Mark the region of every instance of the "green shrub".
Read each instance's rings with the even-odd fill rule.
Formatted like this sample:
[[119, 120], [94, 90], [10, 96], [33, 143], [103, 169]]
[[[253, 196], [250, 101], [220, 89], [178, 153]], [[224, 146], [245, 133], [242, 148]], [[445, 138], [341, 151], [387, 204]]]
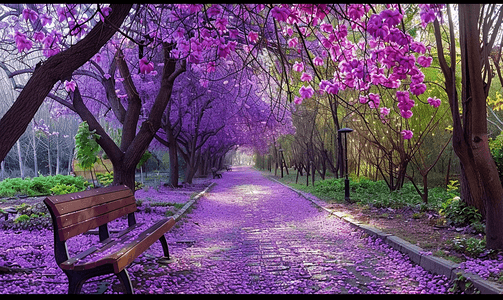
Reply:
[[483, 253], [487, 251], [486, 247], [486, 243], [485, 239], [479, 239], [472, 237], [468, 238], [462, 238], [454, 239], [453, 242], [453, 246], [455, 250], [465, 254], [469, 256], [474, 258], [478, 257]]
[[503, 132], [502, 132], [494, 139], [490, 139], [489, 142], [489, 146], [491, 153], [492, 156], [496, 164], [498, 171], [500, 179], [501, 180], [503, 181]]
[[22, 195], [31, 196], [29, 197], [50, 195], [54, 193], [54, 189], [63, 192], [63, 188], [66, 191], [81, 191], [86, 189], [90, 184], [82, 177], [67, 176], [59, 174], [55, 176], [44, 176], [36, 177], [32, 179], [28, 178], [24, 179], [18, 178], [7, 178], [0, 182], [0, 197], [10, 197]]
[[456, 196], [449, 199], [442, 204], [442, 208], [438, 211], [447, 218], [449, 223], [455, 226], [463, 226], [470, 225], [474, 223], [480, 223], [482, 220], [482, 216], [478, 210], [475, 207], [469, 206], [464, 202], [457, 196]]
[[50, 190], [53, 195], [60, 195], [78, 192], [80, 190], [74, 185], [67, 185], [59, 183], [52, 188]]
[[96, 174], [96, 179], [97, 177], [98, 182], [104, 186], [106, 186], [110, 185], [113, 181], [113, 172], [109, 173], [100, 173]]

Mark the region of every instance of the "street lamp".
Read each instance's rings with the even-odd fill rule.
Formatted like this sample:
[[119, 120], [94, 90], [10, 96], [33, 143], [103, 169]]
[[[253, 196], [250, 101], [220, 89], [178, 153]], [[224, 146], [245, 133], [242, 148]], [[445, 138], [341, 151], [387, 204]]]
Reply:
[[349, 187], [348, 168], [347, 148], [347, 136], [346, 134], [351, 132], [354, 130], [350, 128], [343, 128], [338, 130], [338, 133], [344, 133], [344, 147], [345, 165], [345, 199], [348, 203], [350, 201], [349, 194], [350, 196]]

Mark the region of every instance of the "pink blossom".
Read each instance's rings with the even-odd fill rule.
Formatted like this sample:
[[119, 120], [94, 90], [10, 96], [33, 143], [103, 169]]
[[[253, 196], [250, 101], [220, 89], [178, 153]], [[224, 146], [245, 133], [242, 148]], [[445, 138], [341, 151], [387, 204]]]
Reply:
[[409, 130], [403, 130], [401, 133], [401, 134], [404, 139], [408, 139], [407, 140], [412, 138], [413, 134], [413, 132]]
[[153, 71], [154, 69], [153, 63], [147, 61], [146, 57], [142, 57], [144, 58], [140, 59], [139, 64], [140, 73], [143, 74], [147, 74]]
[[335, 83], [333, 83], [329, 84], [326, 88], [326, 92], [331, 94], [335, 94], [334, 95], [338, 93], [339, 89], [340, 89], [339, 84]]
[[286, 21], [291, 12], [290, 11], [289, 9], [285, 7], [281, 7], [275, 6], [271, 11], [271, 13], [272, 17], [279, 21]]
[[380, 114], [382, 118], [383, 118], [389, 114], [390, 113], [390, 109], [386, 107], [381, 107], [380, 110]]
[[75, 91], [76, 85], [76, 83], [72, 80], [70, 81], [65, 81], [64, 83], [65, 89], [68, 93], [71, 89], [71, 91]]
[[312, 80], [313, 78], [311, 74], [304, 72], [303, 72], [301, 76], [300, 80], [305, 82], [306, 81], [308, 82]]
[[112, 10], [112, 8], [108, 6], [106, 7], [100, 7], [101, 11], [100, 16], [101, 21], [104, 22], [104, 17], [108, 16]]
[[441, 104], [441, 100], [435, 97], [431, 98], [430, 96], [427, 100], [430, 105], [436, 108], [440, 106]]
[[33, 34], [33, 38], [36, 42], [40, 42], [45, 38], [45, 34], [42, 32], [38, 31]]
[[433, 22], [436, 18], [435, 12], [432, 8], [432, 5], [428, 4], [423, 4], [418, 6], [421, 8], [420, 13], [420, 19], [421, 17], [423, 27], [426, 27], [427, 24]]
[[403, 16], [402, 15], [398, 10], [383, 10], [380, 14], [381, 17], [383, 18], [385, 23], [390, 27], [398, 25], [402, 19]]
[[417, 60], [417, 63], [422, 67], [429, 67], [431, 65], [432, 61], [432, 57], [419, 56]]
[[362, 104], [366, 104], [368, 102], [368, 98], [364, 96], [360, 96], [362, 97], [359, 97], [359, 102]]
[[424, 44], [419, 42], [414, 42], [416, 41], [412, 42], [410, 48], [415, 52], [423, 54], [426, 53], [426, 48]]
[[31, 41], [27, 39], [26, 35], [17, 31], [14, 36], [15, 42], [19, 52], [23, 52], [25, 50], [30, 50], [32, 47], [32, 43]]
[[298, 105], [300, 105], [302, 103], [303, 99], [303, 98], [296, 96], [294, 98], [294, 103]]
[[252, 43], [256, 43], [258, 39], [258, 35], [259, 36], [257, 32], [251, 31], [250, 31], [247, 36], [249, 41]]
[[323, 59], [317, 56], [313, 59], [313, 64], [317, 66], [322, 66], [324, 63]]
[[296, 47], [298, 43], [298, 39], [296, 38], [292, 38], [288, 40], [288, 47], [293, 48], [295, 48]]
[[379, 107], [380, 102], [380, 98], [379, 94], [369, 93], [369, 100], [368, 104], [370, 108], [375, 108]]
[[25, 8], [22, 13], [22, 15], [25, 21], [31, 20], [29, 21], [33, 22], [36, 21], [38, 17], [38, 14], [34, 11], [28, 8]]
[[228, 20], [225, 18], [218, 18], [215, 22], [215, 27], [221, 32], [225, 32], [227, 28]]
[[410, 89], [413, 94], [417, 96], [423, 94], [426, 90], [426, 85], [422, 83], [418, 84], [411, 83], [410, 85]]
[[411, 117], [412, 117], [413, 113], [411, 110], [401, 110], [400, 113], [403, 118], [408, 119]]
[[295, 62], [293, 66], [293, 70], [297, 72], [302, 72], [304, 69], [304, 64], [301, 62]]
[[328, 23], [323, 23], [320, 25], [320, 29], [325, 32], [328, 33], [332, 32], [333, 31], [333, 27], [332, 24]]
[[52, 17], [48, 16], [44, 14], [43, 14], [39, 16], [42, 26], [50, 25], [52, 22]]
[[350, 18], [355, 21], [357, 21], [362, 17], [366, 10], [363, 4], [350, 4], [347, 13]]
[[207, 11], [208, 17], [210, 17], [210, 18], [217, 15], [221, 13], [221, 6], [217, 4], [213, 4]]
[[299, 93], [301, 97], [305, 99], [310, 98], [313, 96], [314, 92], [313, 88], [309, 86], [308, 87], [304, 86], [303, 86], [299, 89]]

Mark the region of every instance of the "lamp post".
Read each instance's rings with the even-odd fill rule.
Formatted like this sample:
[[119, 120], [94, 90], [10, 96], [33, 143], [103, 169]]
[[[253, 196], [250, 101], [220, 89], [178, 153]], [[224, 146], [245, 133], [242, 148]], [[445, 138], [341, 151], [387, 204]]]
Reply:
[[350, 200], [349, 184], [348, 171], [348, 167], [347, 148], [347, 136], [346, 134], [351, 132], [354, 130], [350, 128], [343, 128], [338, 130], [338, 134], [343, 133], [344, 135], [344, 149], [345, 169], [345, 199], [348, 203]]

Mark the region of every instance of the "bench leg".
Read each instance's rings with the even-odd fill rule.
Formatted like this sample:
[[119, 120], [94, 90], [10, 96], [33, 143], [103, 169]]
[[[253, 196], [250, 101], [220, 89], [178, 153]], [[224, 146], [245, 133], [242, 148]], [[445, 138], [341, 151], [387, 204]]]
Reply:
[[125, 293], [128, 294], [133, 294], [133, 289], [131, 281], [128, 273], [126, 269], [123, 269], [122, 271], [117, 274], [117, 276], [124, 287], [125, 289]]
[[[68, 290], [68, 294], [80, 294], [82, 287], [86, 280], [92, 277], [109, 274], [113, 274], [114, 272], [112, 267], [108, 265], [104, 265], [96, 268], [79, 272], [71, 271], [67, 271], [65, 272], [68, 278], [69, 284]], [[127, 271], [128, 270], [124, 269], [116, 275], [124, 287], [125, 293], [129, 294], [133, 294], [133, 288]]]
[[167, 242], [164, 235], [162, 235], [159, 240], [161, 243], [163, 249], [164, 255], [167, 260], [170, 260], [169, 250], [168, 247]]
[[81, 290], [82, 286], [87, 278], [82, 278], [72, 277], [68, 277], [69, 281], [68, 294], [79, 294]]

